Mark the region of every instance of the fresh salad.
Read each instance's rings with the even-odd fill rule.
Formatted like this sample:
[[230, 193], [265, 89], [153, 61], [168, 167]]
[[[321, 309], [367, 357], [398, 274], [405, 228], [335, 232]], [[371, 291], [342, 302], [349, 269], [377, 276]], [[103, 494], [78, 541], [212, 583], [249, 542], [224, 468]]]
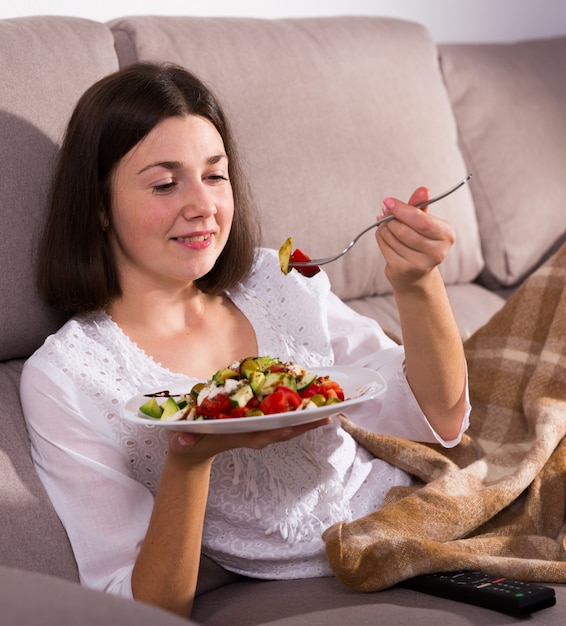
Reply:
[[[232, 363], [229, 367], [218, 370], [210, 380], [195, 384], [189, 393], [173, 397], [165, 391], [154, 394], [138, 409], [145, 417], [162, 420], [206, 420], [260, 416], [319, 407], [344, 401], [344, 392], [338, 383], [325, 376], [319, 376], [292, 362], [283, 362], [279, 359], [266, 356], [248, 358]], [[157, 398], [166, 399], [160, 403]]]
[[311, 266], [297, 266], [295, 267], [289, 264], [310, 262], [310, 257], [301, 250], [297, 249], [293, 250], [293, 246], [292, 237], [289, 237], [280, 248], [278, 253], [281, 270], [286, 275], [293, 269], [294, 269], [305, 277], [312, 277], [321, 271], [317, 265]]

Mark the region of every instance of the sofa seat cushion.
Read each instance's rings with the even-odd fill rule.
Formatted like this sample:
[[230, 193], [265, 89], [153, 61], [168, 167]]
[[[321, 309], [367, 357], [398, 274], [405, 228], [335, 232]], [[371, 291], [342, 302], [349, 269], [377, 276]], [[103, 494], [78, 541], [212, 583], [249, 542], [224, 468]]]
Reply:
[[[465, 284], [447, 285], [447, 292], [462, 338], [466, 339], [489, 320], [505, 303], [505, 298], [474, 283]], [[392, 337], [400, 339], [400, 326], [398, 312], [393, 295], [386, 295], [350, 300], [346, 303], [359, 313], [375, 319]]]
[[442, 67], [458, 126], [463, 153], [474, 176], [474, 183], [471, 188], [476, 206], [486, 267], [481, 280], [492, 288], [516, 285], [545, 259], [550, 249], [558, 247], [566, 233], [566, 98], [566, 37], [552, 39], [503, 44], [454, 44], [440, 46]]
[[[504, 626], [518, 623], [518, 618], [454, 601], [442, 599], [397, 587], [374, 593], [361, 593], [348, 590], [332, 577], [306, 580], [240, 582], [214, 591], [197, 599], [192, 618], [204, 626], [224, 626], [228, 624], [244, 624], [248, 626], [340, 626], [346, 624], [368, 625], [372, 624], [434, 626], [442, 625], [463, 626], [494, 624]], [[556, 589], [557, 605], [533, 615], [533, 622], [546, 625], [561, 626], [566, 618], [566, 585], [551, 585]]]
[[196, 623], [148, 605], [123, 599], [100, 592], [87, 589], [78, 584], [53, 578], [42, 574], [27, 572], [15, 569], [0, 567], [0, 604], [2, 608], [2, 624], [16, 626], [107, 626], [111, 625], [128, 626], [190, 626]]
[[[382, 213], [382, 199], [390, 194], [406, 200], [415, 187], [426, 184], [434, 195], [466, 176], [465, 165], [457, 144], [456, 127], [439, 68], [436, 47], [427, 31], [418, 24], [389, 19], [348, 17], [276, 20], [230, 18], [130, 17], [110, 22], [122, 66], [137, 60], [168, 61], [183, 65], [205, 80], [221, 98], [235, 127], [235, 132], [261, 214], [265, 245], [277, 248], [291, 235], [295, 245], [314, 257], [327, 256], [341, 250], [350, 239]], [[447, 283], [469, 282], [481, 271], [482, 263], [476, 218], [469, 188], [464, 188], [455, 195], [429, 209], [454, 223], [458, 240], [442, 270]], [[372, 234], [367, 234], [342, 260], [327, 266], [335, 292], [345, 300], [391, 292], [383, 273], [383, 262]]]

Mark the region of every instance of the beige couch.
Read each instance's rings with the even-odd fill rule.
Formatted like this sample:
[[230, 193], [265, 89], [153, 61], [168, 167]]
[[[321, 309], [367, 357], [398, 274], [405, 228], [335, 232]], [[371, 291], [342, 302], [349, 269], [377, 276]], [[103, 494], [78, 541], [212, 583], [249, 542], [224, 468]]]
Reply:
[[[454, 223], [458, 240], [442, 270], [463, 336], [469, 335], [503, 305], [505, 296], [563, 240], [566, 229], [566, 38], [501, 45], [435, 45], [425, 28], [413, 23], [374, 18], [347, 18], [280, 20], [136, 17], [105, 24], [71, 18], [39, 17], [0, 21], [0, 160], [1, 236], [0, 380], [2, 436], [0, 450], [0, 622], [8, 624], [187, 624], [164, 612], [80, 588], [70, 544], [33, 470], [18, 397], [18, 380], [22, 362], [63, 320], [40, 304], [34, 290], [32, 260], [42, 218], [50, 171], [66, 119], [79, 95], [95, 80], [135, 60], [168, 60], [183, 64], [202, 76], [218, 92], [231, 116], [262, 216], [265, 245], [278, 247], [287, 236], [313, 256], [324, 256], [337, 250], [381, 211], [381, 199], [388, 194], [406, 198], [416, 185], [427, 184], [435, 194], [472, 172], [472, 185], [430, 209]], [[512, 624], [515, 618], [398, 588], [371, 594], [356, 594], [332, 579], [280, 582], [257, 582], [239, 579], [204, 559], [193, 620], [204, 625], [331, 625], [349, 622], [364, 624]], [[354, 308], [379, 320], [390, 332], [399, 333], [395, 309], [372, 236], [365, 236], [347, 257], [327, 268], [336, 292]], [[534, 615], [534, 624], [564, 624], [566, 589], [557, 586], [558, 605]]]

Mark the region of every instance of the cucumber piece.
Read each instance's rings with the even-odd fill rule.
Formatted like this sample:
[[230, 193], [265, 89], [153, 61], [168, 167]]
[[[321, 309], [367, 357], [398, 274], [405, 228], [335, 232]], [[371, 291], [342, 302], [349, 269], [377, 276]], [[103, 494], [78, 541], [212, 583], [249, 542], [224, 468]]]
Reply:
[[292, 237], [289, 237], [283, 244], [279, 250], [278, 254], [281, 271], [286, 275], [290, 272], [289, 263], [292, 251]]
[[239, 376], [239, 372], [235, 371], [234, 369], [228, 368], [222, 368], [215, 373], [212, 378], [216, 383], [221, 383], [230, 378], [235, 378]]
[[264, 383], [261, 388], [261, 395], [265, 396], [273, 392], [279, 386], [284, 386], [295, 391], [296, 391], [296, 380], [293, 375], [285, 372], [274, 372], [266, 374]]
[[317, 378], [316, 374], [306, 371], [305, 371], [301, 378], [297, 380], [296, 387], [299, 392], [304, 390], [310, 386]]
[[324, 395], [320, 394], [316, 394], [309, 398], [310, 401], [318, 407], [325, 406], [326, 402], [326, 399]]
[[158, 419], [162, 416], [163, 410], [157, 401], [155, 397], [151, 397], [150, 399], [140, 406], [139, 410], [144, 414], [150, 417]]
[[258, 370], [256, 371], [251, 371], [248, 378], [251, 388], [255, 395], [259, 395], [265, 382], [266, 377], [264, 373]]
[[249, 384], [246, 383], [241, 386], [232, 394], [229, 397], [231, 404], [236, 407], [243, 407], [253, 398], [254, 394], [253, 390]]
[[168, 397], [162, 405], [162, 413], [160, 419], [162, 420], [166, 420], [176, 413], [180, 410], [179, 406], [176, 401], [172, 397]]
[[328, 397], [326, 401], [326, 405], [338, 404], [342, 402], [338, 397]]
[[249, 379], [253, 372], [259, 371], [259, 366], [256, 359], [251, 357], [243, 360], [240, 365], [240, 371], [243, 376]]
[[254, 360], [257, 365], [259, 370], [265, 373], [270, 367], [274, 365], [281, 364], [281, 360], [278, 358], [274, 358], [267, 356], [263, 356], [261, 357], [256, 357]]
[[192, 388], [190, 392], [190, 396], [196, 401], [201, 390], [204, 388], [205, 384], [204, 382], [200, 382], [195, 384]]

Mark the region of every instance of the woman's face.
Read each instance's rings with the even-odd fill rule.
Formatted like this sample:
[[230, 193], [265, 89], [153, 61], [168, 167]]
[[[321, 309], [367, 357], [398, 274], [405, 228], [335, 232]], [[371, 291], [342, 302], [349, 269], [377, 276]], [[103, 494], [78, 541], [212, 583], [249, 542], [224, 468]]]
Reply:
[[233, 218], [234, 208], [231, 184], [228, 178], [228, 161], [221, 136], [209, 121], [199, 116], [190, 115], [183, 117], [173, 117], [163, 120], [141, 141], [121, 159], [113, 174], [111, 221], [111, 240], [123, 293], [152, 289], [166, 290], [183, 288], [211, 270], [227, 241]]

